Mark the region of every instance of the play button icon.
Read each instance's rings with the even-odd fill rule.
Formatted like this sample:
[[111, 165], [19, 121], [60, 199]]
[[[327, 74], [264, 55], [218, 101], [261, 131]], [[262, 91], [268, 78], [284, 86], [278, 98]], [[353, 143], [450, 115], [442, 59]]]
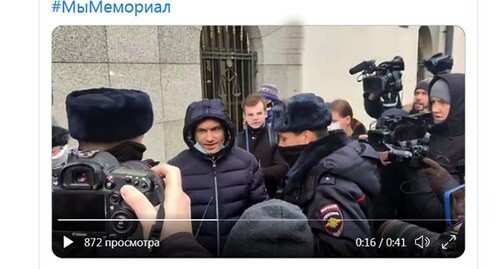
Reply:
[[63, 248], [65, 248], [72, 244], [73, 242], [73, 241], [65, 236], [63, 236]]

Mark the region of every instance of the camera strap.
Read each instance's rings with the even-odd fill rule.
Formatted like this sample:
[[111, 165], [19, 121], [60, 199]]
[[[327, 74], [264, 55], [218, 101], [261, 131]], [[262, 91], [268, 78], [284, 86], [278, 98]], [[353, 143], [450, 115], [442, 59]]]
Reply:
[[[163, 226], [165, 215], [164, 203], [160, 201], [160, 205], [159, 208], [157, 212], [155, 224], [152, 226], [149, 235], [149, 240], [156, 240], [160, 241], [161, 234]], [[151, 248], [150, 251], [152, 252], [157, 248]]]

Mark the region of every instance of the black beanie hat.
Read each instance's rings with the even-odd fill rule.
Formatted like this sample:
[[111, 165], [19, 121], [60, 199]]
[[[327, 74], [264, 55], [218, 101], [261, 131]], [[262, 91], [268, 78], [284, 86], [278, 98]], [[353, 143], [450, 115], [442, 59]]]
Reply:
[[99, 143], [117, 142], [134, 138], [147, 132], [151, 127], [153, 123], [153, 113], [152, 104], [149, 95], [144, 92], [137, 90], [105, 88], [95, 88], [97, 89], [80, 90], [71, 92], [66, 99], [66, 107], [69, 131], [72, 137], [80, 141]]
[[433, 78], [426, 78], [428, 79], [424, 79], [418, 82], [415, 88], [415, 92], [418, 89], [422, 89], [426, 91], [427, 92], [429, 92], [429, 86], [432, 79]]
[[299, 207], [285, 201], [276, 199], [271, 199], [252, 206], [245, 210], [241, 217], [233, 227], [226, 242], [223, 252], [223, 257], [312, 257], [314, 249], [314, 238], [306, 216], [303, 213]]

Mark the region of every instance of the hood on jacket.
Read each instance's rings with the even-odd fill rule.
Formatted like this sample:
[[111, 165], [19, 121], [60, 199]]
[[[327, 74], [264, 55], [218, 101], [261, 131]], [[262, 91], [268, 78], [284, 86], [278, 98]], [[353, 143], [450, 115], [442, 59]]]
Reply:
[[195, 136], [195, 130], [199, 123], [207, 119], [214, 119], [220, 122], [224, 129], [225, 135], [224, 148], [215, 155], [223, 155], [232, 149], [235, 141], [234, 129], [231, 121], [227, 115], [225, 108], [219, 99], [203, 99], [203, 100], [194, 102], [189, 105], [186, 111], [183, 130], [183, 138], [187, 146], [192, 150], [199, 152], [193, 147], [196, 143]]
[[450, 135], [454, 136], [461, 135], [465, 133], [465, 74], [461, 73], [455, 73], [451, 74], [446, 74], [435, 76], [430, 83], [429, 90], [429, 96], [431, 95], [432, 89], [433, 84], [438, 80], [443, 80], [447, 83], [449, 87], [450, 97], [450, 110], [448, 116], [444, 122], [435, 126], [438, 130], [442, 128], [449, 130]]

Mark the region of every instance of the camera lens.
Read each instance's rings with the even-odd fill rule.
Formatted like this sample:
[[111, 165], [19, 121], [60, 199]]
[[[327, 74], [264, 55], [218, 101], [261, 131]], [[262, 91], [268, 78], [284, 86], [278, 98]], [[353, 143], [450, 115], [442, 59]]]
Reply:
[[440, 234], [428, 230], [414, 224], [408, 223], [398, 220], [388, 220], [379, 228], [377, 237], [385, 239], [385, 242], [393, 242], [397, 240], [404, 240], [405, 247], [390, 247], [385, 244], [381, 244], [381, 248], [379, 250], [379, 254], [383, 257], [435, 257], [441, 242], [441, 240], [439, 240]]

